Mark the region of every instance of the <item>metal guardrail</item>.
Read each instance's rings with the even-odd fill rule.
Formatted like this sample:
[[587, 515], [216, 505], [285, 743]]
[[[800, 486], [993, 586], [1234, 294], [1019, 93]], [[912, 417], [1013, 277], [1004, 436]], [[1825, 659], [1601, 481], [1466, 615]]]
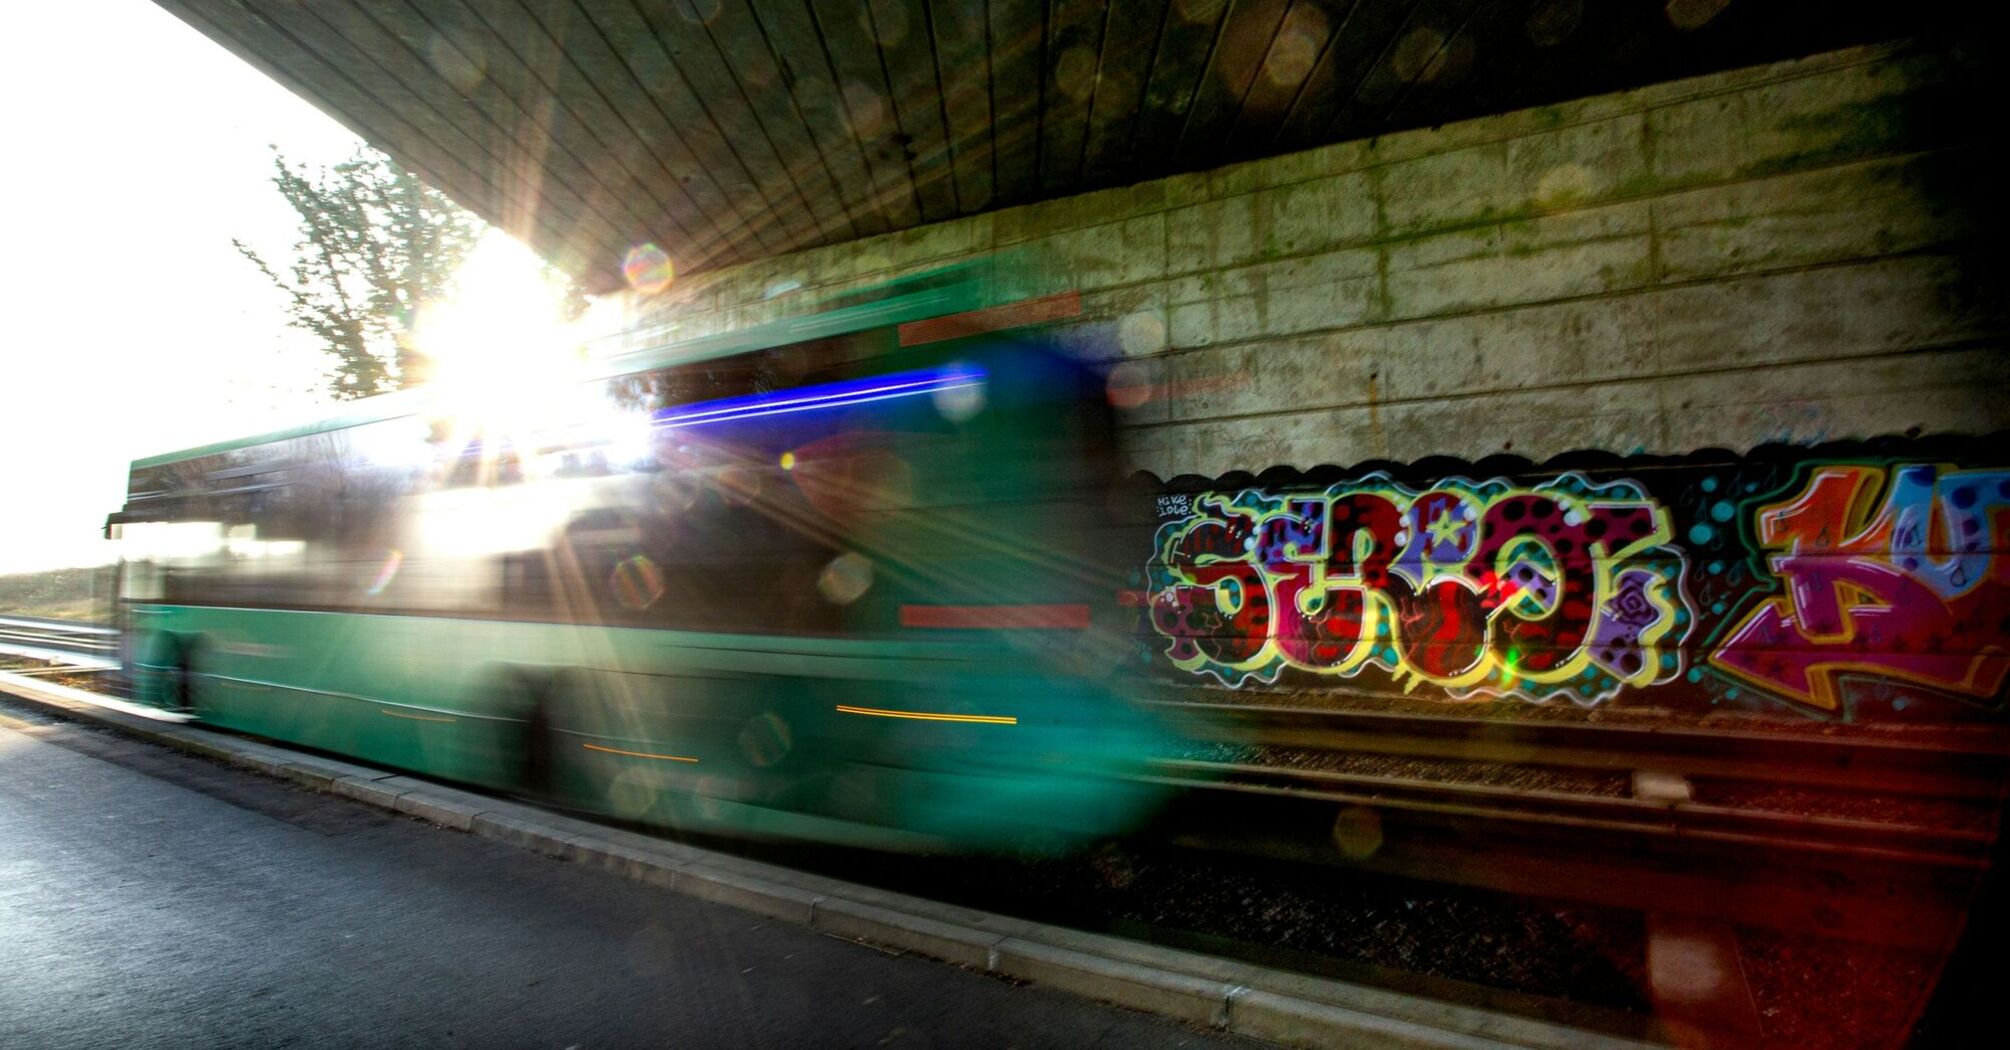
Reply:
[[1867, 734], [1710, 728], [1682, 725], [1630, 725], [1501, 719], [1322, 708], [1176, 701], [1148, 704], [1177, 726], [1205, 739], [1419, 758], [1621, 772], [1652, 771], [1687, 777], [1716, 778], [1905, 796], [1986, 800], [1999, 799], [2010, 776], [2010, 732], [1989, 730], [1933, 741], [1878, 738]]
[[119, 667], [119, 631], [107, 625], [33, 617], [0, 616], [0, 654], [43, 660], [85, 670], [110, 670]]
[[[1987, 865], [2010, 775], [2010, 736], [1990, 731], [1934, 742], [1881, 739], [1865, 735], [1509, 720], [1192, 701], [1163, 701], [1150, 705], [1192, 739], [1256, 747], [1239, 758], [1162, 760], [1147, 778], [1187, 790], [1174, 836], [1201, 845], [1317, 863], [1342, 864], [1437, 882], [1915, 948], [1939, 946], [1959, 923], [1968, 894]], [[1415, 770], [1422, 763], [1634, 775], [1631, 794], [1511, 786]], [[1691, 783], [1802, 787], [1867, 804], [1832, 814], [1784, 811], [1766, 802], [1719, 804], [1691, 800]], [[1389, 758], [1390, 774], [1270, 764], [1256, 757], [1275, 750]], [[1920, 815], [1956, 811], [1984, 816], [1964, 824]], [[1649, 781], [1673, 794], [1642, 793], [1642, 772], [1658, 774]]]

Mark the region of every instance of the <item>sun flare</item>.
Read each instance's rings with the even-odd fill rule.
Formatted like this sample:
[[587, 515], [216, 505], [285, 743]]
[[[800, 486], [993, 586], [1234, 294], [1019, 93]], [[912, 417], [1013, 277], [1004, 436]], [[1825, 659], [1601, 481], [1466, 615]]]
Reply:
[[457, 273], [455, 294], [418, 318], [416, 344], [431, 363], [434, 394], [457, 428], [475, 432], [535, 424], [555, 392], [573, 387], [580, 378], [580, 332], [561, 317], [559, 303], [537, 258], [523, 245], [494, 229], [484, 234]]

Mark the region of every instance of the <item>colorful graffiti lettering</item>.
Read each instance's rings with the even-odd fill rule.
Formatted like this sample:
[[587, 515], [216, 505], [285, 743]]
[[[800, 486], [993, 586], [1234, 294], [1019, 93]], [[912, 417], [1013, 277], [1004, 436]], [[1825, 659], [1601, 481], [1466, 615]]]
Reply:
[[1309, 494], [1272, 494], [1257, 490], [1197, 496], [1157, 532], [1148, 598], [1150, 623], [1175, 667], [1234, 686], [1275, 680], [1285, 668], [1351, 679], [1376, 666], [1409, 691], [1427, 683], [1455, 701], [1510, 696], [1539, 703], [1562, 697], [1587, 706], [1609, 699], [1622, 689], [1669, 682], [1682, 673], [1681, 646], [1695, 617], [1683, 593], [1685, 557], [1673, 546], [1670, 514], [1631, 480], [1599, 484], [1573, 472], [1529, 488], [1503, 480], [1444, 479], [1421, 493], [1378, 473]]
[[1797, 495], [1758, 508], [1755, 531], [1784, 593], [1758, 606], [1724, 637], [1708, 659], [1714, 667], [1802, 704], [1833, 712], [1840, 704], [1839, 676], [1857, 674], [1902, 680], [1985, 700], [1997, 695], [2010, 671], [2004, 640], [2010, 629], [2010, 566], [1997, 556], [1998, 541], [2010, 527], [2010, 472], [1913, 465], [1835, 465], [1816, 468]]

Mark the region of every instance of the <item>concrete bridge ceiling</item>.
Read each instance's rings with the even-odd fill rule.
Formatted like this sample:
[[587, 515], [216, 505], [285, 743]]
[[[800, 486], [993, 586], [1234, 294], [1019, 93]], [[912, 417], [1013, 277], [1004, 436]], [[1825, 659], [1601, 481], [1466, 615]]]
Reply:
[[1815, 0], [880, 0], [161, 0], [160, 4], [316, 104], [459, 201], [604, 291], [618, 285], [626, 250], [653, 241], [685, 272], [1223, 163], [1918, 32], [1933, 4]]

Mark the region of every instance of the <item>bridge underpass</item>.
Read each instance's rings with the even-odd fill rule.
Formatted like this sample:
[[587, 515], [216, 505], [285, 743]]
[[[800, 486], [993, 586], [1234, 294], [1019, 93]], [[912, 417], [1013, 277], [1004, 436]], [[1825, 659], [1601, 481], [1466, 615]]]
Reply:
[[317, 105], [469, 208], [574, 271], [600, 293], [622, 287], [621, 262], [631, 247], [654, 242], [691, 273], [1115, 186], [1856, 45], [1959, 31], [1958, 5], [1869, 3], [1586, 3], [1581, 0], [1370, 0], [1336, 4], [1186, 0], [1048, 5], [1007, 0], [884, 0], [867, 4], [717, 0], [653, 3], [547, 0], [499, 4], [376, 2], [333, 8], [276, 1], [164, 0], [161, 5]]
[[[1026, 5], [162, 4], [620, 302], [629, 323], [617, 349], [678, 348], [789, 319], [918, 272], [1032, 259], [1017, 290], [1044, 310], [1057, 342], [1096, 364], [1149, 535], [1119, 596], [1135, 614], [1137, 678], [1193, 708], [1264, 708], [1252, 738], [1180, 758], [1214, 776], [1222, 793], [1295, 795], [1358, 900], [1390, 886], [1358, 872], [1429, 880], [1450, 889], [1415, 896], [1348, 928], [1316, 893], [1290, 899], [1340, 931], [1301, 968], [1420, 990], [1424, 1000], [1542, 1014], [1519, 994], [1593, 998], [1589, 1028], [1675, 1042], [1845, 1043], [1904, 1038], [1994, 847], [2003, 754], [1998, 505], [2006, 318], [1991, 258], [2001, 207], [1980, 180], [1998, 132], [1976, 114], [1989, 60], [1951, 6], [1541, 3]], [[1588, 576], [1595, 600], [1557, 669], [1524, 665], [1516, 638], [1541, 610], [1461, 624], [1477, 677], [1445, 674], [1426, 646], [1321, 655], [1277, 626], [1237, 619], [1200, 629], [1167, 612], [1283, 591], [1309, 571], [1304, 558], [1274, 549], [1235, 557], [1237, 589], [1202, 583], [1173, 541], [1205, 531], [1208, 498], [1278, 529], [1329, 527], [1340, 509], [1418, 516], [1403, 533], [1361, 538], [1436, 564], [1437, 588], [1479, 591], [1484, 569], [1459, 513], [1633, 514], [1646, 528], [1622, 555], [1611, 545]], [[1681, 868], [1698, 840], [1766, 869], [1781, 850], [1820, 847], [1932, 892], [1894, 891], [1895, 911], [1838, 904], [1877, 880], [1833, 871], [1794, 887], [1779, 909], [1751, 894], [1668, 891], [1695, 883], [1627, 877], [1639, 857], [1565, 848], [1489, 867], [1487, 848], [1666, 835]], [[1492, 945], [1507, 926], [1558, 967], [1516, 966], [1510, 952], [1450, 951], [1394, 919], [1407, 900], [1491, 922], [1458, 946]], [[1934, 565], [1879, 516], [1955, 523], [1971, 520], [1982, 539]], [[1272, 1003], [1241, 981], [1217, 981], [1224, 1012], [1124, 999], [1234, 1028], [1235, 1004]], [[1812, 629], [1807, 594], [1890, 630], [1842, 638]], [[631, 288], [622, 270], [649, 246], [673, 261], [668, 288]], [[1136, 885], [1153, 866], [1116, 853], [1088, 861], [1099, 880]], [[1308, 927], [1249, 919], [1245, 939], [1297, 949]], [[1401, 575], [1359, 587], [1367, 601], [1412, 611]], [[1257, 842], [1275, 856], [1306, 852], [1305, 838]], [[1639, 741], [1716, 741], [1679, 756]], [[1261, 841], [1266, 823], [1217, 817]], [[1315, 1042], [1288, 1027], [1236, 1030]], [[1564, 588], [1557, 564], [1522, 566]]]

